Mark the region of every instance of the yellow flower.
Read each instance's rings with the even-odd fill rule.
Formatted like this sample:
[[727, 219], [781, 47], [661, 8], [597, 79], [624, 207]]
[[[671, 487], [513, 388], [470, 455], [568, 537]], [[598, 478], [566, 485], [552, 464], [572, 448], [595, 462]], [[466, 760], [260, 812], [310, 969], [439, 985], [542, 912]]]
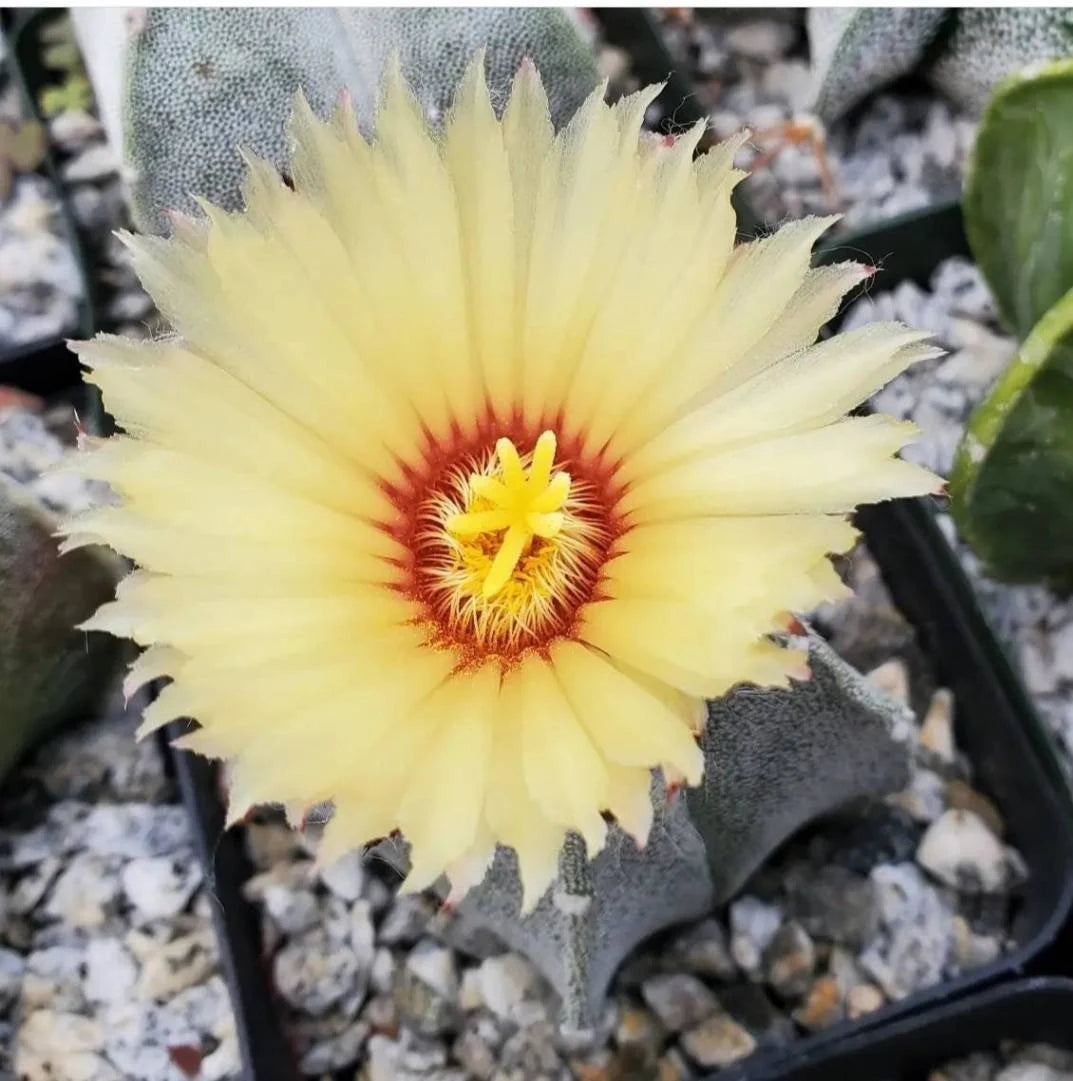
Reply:
[[652, 87], [609, 108], [597, 91], [557, 136], [536, 71], [522, 67], [500, 122], [475, 62], [441, 134], [431, 134], [399, 74], [387, 77], [375, 142], [364, 141], [345, 109], [324, 124], [300, 100], [292, 126], [292, 190], [264, 162], [250, 159], [246, 212], [234, 216], [205, 205], [206, 222], [179, 221], [175, 237], [128, 239], [138, 272], [178, 335], [152, 344], [104, 336], [77, 348], [125, 433], [90, 451], [85, 468], [113, 485], [123, 501], [67, 525], [67, 546], [104, 541], [141, 566], [88, 624], [148, 645], [127, 686], [166, 674], [173, 680], [146, 713], [143, 732], [185, 715], [201, 723], [186, 745], [233, 763], [233, 814], [264, 801], [300, 810], [329, 799], [336, 806], [323, 843], [330, 854], [400, 830], [412, 847], [413, 889], [447, 871], [458, 893], [480, 877], [497, 842], [515, 848], [530, 905], [552, 880], [565, 830], [579, 830], [594, 854], [604, 842], [608, 812], [642, 843], [651, 824], [650, 770], [696, 785], [704, 764], [695, 739], [709, 698], [744, 680], [773, 685], [804, 673], [802, 657], [768, 638], [796, 611], [842, 593], [826, 554], [847, 550], [855, 535], [845, 517], [858, 503], [934, 491], [935, 477], [892, 456], [914, 429], [883, 417], [845, 418], [845, 413], [922, 354], [921, 334], [877, 324], [811, 346], [843, 294], [869, 272], [856, 264], [809, 270], [810, 247], [831, 220], [805, 220], [735, 249], [733, 139], [693, 161], [700, 126], [669, 144], [639, 134]]

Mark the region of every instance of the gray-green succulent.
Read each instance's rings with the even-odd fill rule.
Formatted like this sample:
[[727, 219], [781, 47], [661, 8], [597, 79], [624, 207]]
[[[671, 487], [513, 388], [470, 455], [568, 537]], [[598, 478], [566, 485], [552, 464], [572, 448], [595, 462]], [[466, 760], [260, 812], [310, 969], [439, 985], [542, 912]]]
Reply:
[[899, 77], [915, 73], [924, 77], [968, 113], [979, 115], [995, 87], [1011, 73], [1028, 64], [1073, 55], [1073, 11], [1069, 8], [1002, 7], [992, 8], [818, 8], [808, 10], [807, 23], [816, 89], [815, 110], [824, 121], [834, 121], [872, 93]]
[[83, 549], [61, 557], [56, 537], [59, 521], [27, 488], [0, 473], [0, 719], [0, 779], [30, 745], [56, 727], [89, 711], [107, 686], [118, 665], [119, 644], [107, 635], [82, 632], [74, 628], [113, 595], [120, 565], [101, 549]]
[[[782, 691], [743, 687], [710, 704], [701, 742], [705, 757], [705, 779], [699, 788], [668, 792], [657, 775], [653, 785], [654, 824], [643, 850], [619, 826], [612, 826], [605, 849], [590, 861], [579, 835], [567, 835], [556, 883], [529, 915], [520, 915], [522, 890], [513, 853], [500, 847], [485, 880], [461, 901], [459, 916], [489, 929], [536, 964], [562, 996], [564, 1025], [575, 1030], [590, 1027], [599, 1017], [604, 995], [617, 968], [636, 945], [660, 929], [700, 916], [731, 897], [779, 845], [808, 822], [859, 797], [873, 797], [896, 791], [908, 783], [911, 716], [907, 708], [885, 697], [812, 632], [806, 641], [812, 678]], [[404, 851], [380, 850], [388, 858], [404, 864]]]
[[433, 120], [443, 116], [469, 59], [478, 48], [485, 48], [492, 101], [504, 100], [520, 63], [527, 55], [540, 69], [555, 122], [564, 122], [599, 80], [591, 51], [565, 10], [554, 8], [158, 8], [142, 9], [78, 9], [73, 16], [109, 136], [122, 153], [131, 188], [135, 222], [143, 231], [166, 232], [168, 210], [192, 211], [191, 195], [203, 196], [227, 209], [239, 209], [245, 167], [236, 148], [246, 147], [282, 168], [287, 160], [285, 125], [299, 88], [319, 115], [327, 115], [344, 91], [350, 95], [360, 124], [370, 126], [385, 65], [394, 53], [421, 104]]

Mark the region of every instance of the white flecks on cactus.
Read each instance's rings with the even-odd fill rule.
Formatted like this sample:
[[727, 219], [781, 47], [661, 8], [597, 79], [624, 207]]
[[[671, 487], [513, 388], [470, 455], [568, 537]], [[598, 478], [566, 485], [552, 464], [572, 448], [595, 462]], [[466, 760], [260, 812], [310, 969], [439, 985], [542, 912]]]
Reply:
[[[812, 677], [785, 690], [741, 689], [709, 705], [708, 723], [701, 739], [707, 761], [703, 785], [683, 792], [667, 791], [658, 776], [653, 785], [654, 824], [643, 850], [617, 825], [612, 826], [606, 848], [590, 862], [580, 836], [569, 834], [561, 856], [558, 882], [529, 915], [519, 915], [522, 893], [514, 853], [500, 847], [483, 882], [464, 898], [458, 911], [492, 930], [505, 944], [529, 957], [563, 998], [563, 1024], [574, 1029], [590, 1028], [601, 1014], [603, 996], [618, 966], [640, 941], [662, 928], [702, 915], [734, 893], [770, 852], [805, 823], [859, 796], [892, 792], [907, 784], [911, 717], [908, 708], [883, 696], [814, 634], [807, 640]], [[778, 911], [772, 908], [764, 936], [753, 947], [755, 966], [779, 925]], [[391, 861], [405, 860], [400, 848], [384, 845], [377, 851]], [[807, 728], [809, 740], [798, 738]]]
[[559, 8], [189, 8], [153, 8], [134, 18], [134, 9], [80, 9], [72, 15], [110, 138], [121, 149], [132, 191], [136, 224], [147, 231], [166, 231], [168, 209], [192, 210], [191, 195], [203, 196], [225, 208], [238, 208], [245, 167], [236, 148], [246, 147], [283, 168], [287, 154], [285, 127], [297, 91], [301, 88], [316, 112], [326, 116], [347, 91], [363, 130], [370, 130], [384, 70], [393, 53], [432, 124], [442, 121], [472, 52], [484, 47], [492, 102], [505, 102], [513, 76], [524, 58], [530, 58], [540, 70], [555, 123], [562, 124], [598, 82], [594, 60], [574, 21]]
[[810, 8], [807, 19], [816, 85], [815, 112], [828, 121], [838, 118], [874, 91], [900, 77], [915, 72], [922, 75], [960, 107], [979, 115], [995, 87], [1006, 77], [1026, 65], [1067, 56], [1073, 42], [1073, 15], [1068, 8], [1005, 7], [1001, 8], [920, 8], [904, 9], [878, 8]]

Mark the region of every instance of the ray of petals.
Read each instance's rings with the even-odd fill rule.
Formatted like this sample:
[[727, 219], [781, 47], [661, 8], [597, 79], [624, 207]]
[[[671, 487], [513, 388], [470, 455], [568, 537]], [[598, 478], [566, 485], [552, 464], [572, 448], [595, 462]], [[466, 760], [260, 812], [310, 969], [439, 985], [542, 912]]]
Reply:
[[622, 539], [622, 552], [605, 567], [602, 591], [610, 597], [673, 599], [718, 612], [738, 609], [758, 611], [761, 619], [771, 619], [774, 613], [788, 609], [804, 610], [846, 592], [826, 556], [850, 550], [858, 533], [843, 517], [789, 515], [785, 516], [696, 519], [680, 520], [636, 527]]
[[927, 469], [890, 457], [914, 438], [915, 426], [880, 416], [849, 418], [823, 427], [737, 446], [689, 459], [637, 483], [626, 492], [622, 505], [637, 524], [686, 517], [815, 513], [826, 514], [848, 513], [860, 504], [899, 497], [924, 495], [941, 490], [941, 481]]
[[736, 618], [714, 619], [711, 611], [682, 603], [625, 598], [591, 604], [583, 610], [579, 636], [583, 641], [660, 681], [693, 695], [714, 699], [739, 682], [778, 683], [799, 664], [792, 652], [774, 647], [774, 655], [759, 637], [756, 613], [738, 613]]
[[650, 767], [672, 762], [683, 773], [699, 781], [704, 760], [692, 732], [679, 715], [649, 690], [619, 670], [605, 657], [578, 642], [561, 642], [552, 647], [552, 662], [554, 671], [570, 703], [594, 744], [607, 761], [630, 767]]
[[470, 326], [487, 396], [497, 416], [506, 419], [513, 413], [516, 386], [514, 361], [516, 313], [516, 287], [511, 274], [503, 272], [515, 261], [514, 191], [503, 131], [494, 114], [483, 73], [484, 55], [475, 56], [459, 86], [446, 125], [443, 151], [457, 201]]
[[[289, 491], [343, 511], [369, 514], [383, 508], [382, 495], [370, 484], [372, 467], [379, 462], [384, 468], [383, 478], [391, 479], [396, 473], [387, 460], [378, 457], [374, 443], [368, 448], [366, 468], [359, 468], [328, 440], [271, 403], [226, 370], [175, 342], [165, 341], [145, 343], [105, 335], [74, 346], [80, 360], [91, 368], [85, 379], [101, 390], [108, 409], [123, 429], [142, 440], [213, 463], [227, 462], [232, 470], [270, 481]], [[197, 401], [197, 408], [178, 408], [176, 402]]]
[[644, 409], [625, 416], [611, 443], [619, 454], [641, 445], [659, 431], [689, 403], [710, 388], [719, 373], [730, 369], [758, 342], [785, 309], [807, 274], [813, 243], [837, 218], [805, 218], [788, 224], [770, 236], [737, 247], [705, 313], [679, 350], [649, 388]]
[[531, 911], [554, 878], [558, 869], [558, 859], [566, 828], [546, 817], [530, 792], [523, 768], [524, 755], [523, 732], [520, 720], [521, 701], [519, 680], [508, 675], [503, 683], [494, 725], [492, 756], [489, 770], [485, 812], [487, 822], [496, 839], [515, 849], [523, 888], [522, 913]]
[[448, 680], [421, 705], [421, 709], [435, 715], [436, 732], [412, 766], [398, 815], [399, 826], [410, 844], [411, 871], [406, 881], [406, 889], [422, 889], [432, 884], [451, 863], [462, 858], [475, 844], [485, 799], [486, 780], [500, 680], [497, 666], [487, 665], [476, 672], [462, 672]]
[[635, 454], [625, 466], [624, 477], [631, 478], [678, 459], [705, 454], [722, 447], [819, 426], [838, 420], [910, 364], [939, 355], [935, 348], [921, 344], [929, 335], [893, 324], [878, 324], [859, 328], [783, 358], [662, 431]]
[[606, 773], [602, 760], [573, 711], [548, 664], [539, 656], [529, 655], [504, 676], [504, 691], [518, 710], [517, 719], [522, 735], [523, 768], [527, 788], [543, 814], [561, 826], [577, 830], [585, 839], [591, 856], [602, 848], [606, 835], [606, 826], [599, 812], [606, 804]]
[[603, 287], [601, 302], [566, 399], [566, 424], [595, 452], [609, 440], [629, 412], [660, 377], [713, 302], [731, 252], [736, 230], [730, 196], [738, 177], [730, 167], [735, 142], [718, 146], [699, 159], [693, 171], [683, 175], [674, 160], [661, 169], [656, 158], [641, 177], [642, 191], [638, 219], [630, 232], [629, 244]]

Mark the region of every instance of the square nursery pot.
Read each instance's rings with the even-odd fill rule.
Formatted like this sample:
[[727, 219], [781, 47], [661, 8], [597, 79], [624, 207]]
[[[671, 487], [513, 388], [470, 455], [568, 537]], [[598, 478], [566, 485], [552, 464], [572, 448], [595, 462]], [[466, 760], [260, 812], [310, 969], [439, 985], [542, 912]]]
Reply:
[[[940, 1015], [969, 994], [1027, 973], [1071, 972], [1067, 924], [1073, 904], [1073, 809], [1050, 744], [1004, 654], [976, 606], [971, 588], [924, 502], [885, 504], [859, 512], [858, 523], [898, 608], [913, 627], [940, 683], [955, 694], [958, 743], [974, 764], [976, 784], [996, 801], [1006, 818], [1010, 839], [1023, 855], [1029, 872], [1011, 930], [1018, 945], [991, 963], [853, 1021], [842, 1022], [823, 1032], [758, 1054], [719, 1075], [723, 1081], [784, 1077], [784, 1071], [845, 1046], [869, 1045], [869, 1033], [884, 1031], [895, 1020], [911, 1028], [910, 1017]], [[240, 829], [224, 832], [224, 811], [217, 772], [212, 763], [187, 753], [174, 750], [175, 767], [214, 898], [213, 913], [224, 968], [228, 978], [248, 1077], [260, 1081], [295, 1081], [299, 1073], [275, 1009], [258, 913], [243, 897], [242, 885], [251, 872]]]
[[[67, 338], [91, 338], [95, 329], [89, 284], [85, 272], [85, 261], [66, 191], [60, 183], [50, 151], [46, 148], [45, 157], [35, 172], [47, 180], [59, 205], [59, 222], [64, 241], [71, 250], [79, 270], [83, 292], [77, 306], [77, 320], [63, 334], [0, 350], [0, 386], [8, 386], [45, 398], [56, 396], [69, 397], [80, 388], [80, 372], [77, 358], [66, 347]], [[22, 99], [24, 116], [44, 123], [37, 105], [39, 92], [54, 80], [42, 62], [39, 33], [45, 23], [56, 18], [59, 9], [18, 11], [4, 12], [4, 30], [8, 51], [2, 62], [7, 64], [10, 76]]]
[[[803, 1050], [789, 1069], [772, 1073], [754, 1071], [748, 1076], [758, 1081], [836, 1081], [843, 1078], [855, 1081], [919, 1081], [944, 1064], [970, 1054], [995, 1050], [1005, 1042], [1045, 1044], [1073, 1052], [1073, 980], [1049, 977], [1016, 980], [943, 1004], [923, 1014], [912, 1016], [868, 1032], [846, 1038], [836, 1049], [818, 1055]], [[745, 1076], [733, 1070], [720, 1075], [720, 1081]]]

